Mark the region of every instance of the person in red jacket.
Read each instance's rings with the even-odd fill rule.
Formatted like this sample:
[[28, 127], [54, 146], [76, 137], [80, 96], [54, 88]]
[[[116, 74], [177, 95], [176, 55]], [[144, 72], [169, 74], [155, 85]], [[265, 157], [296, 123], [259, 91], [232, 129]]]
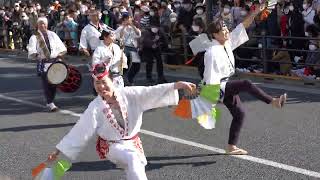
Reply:
[[283, 14], [280, 18], [280, 22], [281, 36], [288, 36], [288, 25], [287, 27], [288, 22], [289, 6], [289, 4], [285, 4], [283, 8]]

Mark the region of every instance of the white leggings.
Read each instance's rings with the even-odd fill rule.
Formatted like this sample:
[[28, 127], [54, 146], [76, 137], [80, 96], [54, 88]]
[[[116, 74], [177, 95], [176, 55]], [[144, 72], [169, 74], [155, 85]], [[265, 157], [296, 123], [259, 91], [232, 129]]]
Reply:
[[127, 180], [147, 180], [147, 175], [146, 177], [145, 169], [146, 161], [143, 159], [139, 156], [138, 152], [133, 149], [133, 148], [121, 143], [116, 143], [109, 146], [109, 148], [108, 159], [114, 163], [125, 169]]

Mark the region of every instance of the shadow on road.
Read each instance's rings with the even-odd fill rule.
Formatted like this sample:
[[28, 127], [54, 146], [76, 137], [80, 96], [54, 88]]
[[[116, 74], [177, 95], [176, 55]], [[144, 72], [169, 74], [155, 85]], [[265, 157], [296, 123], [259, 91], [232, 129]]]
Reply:
[[[223, 154], [216, 153], [214, 154], [205, 154], [186, 156], [181, 156], [161, 157], [147, 157], [148, 163], [146, 167], [146, 171], [151, 171], [155, 169], [160, 169], [167, 166], [169, 166], [190, 165], [194, 167], [203, 166], [214, 164], [217, 162], [215, 161], [210, 161], [190, 162], [176, 162], [176, 160], [181, 160], [189, 158], [202, 157], [210, 156], [223, 155]], [[72, 164], [72, 169], [71, 167], [70, 171], [102, 171], [118, 169], [116, 165], [109, 161], [105, 161], [101, 160], [103, 161], [80, 162], [79, 162]], [[173, 162], [164, 162], [162, 164], [161, 161], [167, 161], [168, 160], [173, 160]], [[160, 162], [150, 162], [152, 161], [160, 161]]]
[[71, 126], [72, 126], [76, 123], [68, 123], [64, 124], [53, 124], [39, 125], [23, 126], [19, 127], [15, 127], [0, 129], [0, 132], [11, 132], [9, 131], [16, 132], [32, 130], [44, 129], [57, 128]]

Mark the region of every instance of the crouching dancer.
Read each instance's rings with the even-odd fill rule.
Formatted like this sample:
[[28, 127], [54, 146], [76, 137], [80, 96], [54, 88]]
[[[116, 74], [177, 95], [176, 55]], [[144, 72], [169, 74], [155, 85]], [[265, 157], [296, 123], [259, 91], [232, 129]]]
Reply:
[[60, 142], [56, 147], [58, 150], [48, 155], [48, 160], [52, 161], [56, 160], [59, 153], [61, 152], [69, 158], [73, 160], [77, 157], [80, 151], [87, 145], [89, 140], [96, 135], [98, 136], [96, 147], [97, 152], [102, 159], [106, 158], [125, 169], [128, 180], [146, 180], [145, 166], [147, 163], [139, 136], [138, 136], [142, 123], [142, 116], [144, 111], [155, 108], [168, 106], [177, 104], [179, 98], [177, 89], [183, 89], [190, 93], [194, 93], [195, 85], [187, 82], [181, 82], [162, 84], [154, 86], [145, 87], [141, 86], [135, 86], [120, 88], [114, 88], [112, 81], [109, 77], [107, 72], [94, 75], [94, 85], [98, 95], [89, 105], [76, 124], [71, 130]]

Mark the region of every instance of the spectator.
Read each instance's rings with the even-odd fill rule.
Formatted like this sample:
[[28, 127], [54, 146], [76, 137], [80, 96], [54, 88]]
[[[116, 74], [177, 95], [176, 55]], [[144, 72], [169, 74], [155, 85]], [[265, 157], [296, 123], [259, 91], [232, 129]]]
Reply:
[[150, 11], [149, 7], [145, 6], [142, 6], [141, 9], [143, 12], [144, 13], [143, 16], [140, 21], [140, 25], [141, 29], [143, 29], [149, 27], [150, 19]]
[[21, 15], [22, 22], [21, 23], [22, 41], [22, 49], [24, 50], [28, 50], [26, 49], [28, 42], [28, 41], [30, 38], [32, 34], [31, 30], [30, 25], [29, 19], [26, 13], [24, 12], [22, 12]]
[[289, 4], [287, 3], [285, 4], [284, 4], [282, 12], [283, 12], [283, 14], [280, 18], [280, 22], [281, 36], [288, 36], [288, 24], [289, 14], [288, 16], [289, 12]]
[[118, 28], [117, 27], [117, 23], [118, 24], [117, 20], [114, 14], [111, 9], [112, 5], [112, 0], [105, 0], [103, 6], [102, 11], [103, 9], [102, 14], [101, 21], [105, 24], [114, 29]]
[[193, 18], [195, 14], [191, 0], [183, 0], [182, 7], [179, 12], [177, 22], [178, 20], [178, 24], [177, 24], [179, 28], [183, 33], [187, 33], [190, 32], [193, 20]]
[[66, 17], [64, 22], [65, 32], [65, 37], [67, 48], [69, 51], [70, 53], [70, 49], [73, 53], [74, 52], [76, 51], [76, 47], [78, 47], [78, 22], [77, 24], [74, 20], [75, 16], [75, 12], [73, 9], [69, 9], [68, 11], [68, 15]]
[[161, 3], [161, 8], [160, 23], [162, 30], [166, 33], [170, 32], [169, 31], [170, 21], [170, 15], [172, 12], [172, 10], [168, 8], [168, 2], [167, 0], [163, 0]]
[[228, 28], [228, 29], [232, 30], [234, 26], [233, 22], [233, 18], [231, 13], [230, 12], [230, 5], [226, 4], [222, 7], [224, 7], [223, 10], [220, 15], [223, 20]]
[[[306, 57], [305, 59], [305, 63], [306, 63], [305, 67], [292, 71], [293, 75], [295, 75], [305, 77], [314, 78], [315, 76], [319, 77], [320, 75], [320, 59], [319, 46], [319, 42], [316, 40], [309, 40], [308, 44], [308, 48], [310, 52], [308, 52]], [[316, 26], [312, 25], [308, 25], [306, 29], [306, 33], [307, 37], [314, 38], [319, 38], [319, 30]], [[298, 62], [301, 63], [301, 61]]]
[[196, 36], [205, 32], [206, 28], [206, 26], [202, 18], [198, 17], [199, 18], [196, 18], [193, 20], [192, 29], [191, 35]]
[[140, 6], [138, 6], [136, 5], [134, 9], [134, 14], [133, 19], [135, 23], [139, 26], [140, 26], [140, 25], [141, 17], [142, 19], [144, 12], [143, 14], [143, 10], [142, 12]]
[[[313, 52], [309, 52], [306, 59], [306, 64], [307, 64], [306, 68], [310, 69], [311, 74], [317, 76], [315, 77], [320, 77], [320, 56], [319, 47], [318, 45], [311, 42], [310, 42], [309, 46], [309, 50]], [[312, 64], [313, 65], [308, 65], [308, 64]]]
[[6, 18], [5, 9], [2, 7], [0, 10], [0, 47], [4, 48], [8, 48], [8, 26]]
[[[305, 35], [305, 31], [303, 26], [301, 25], [304, 24], [303, 16], [300, 12], [297, 5], [293, 5], [292, 2], [289, 7], [290, 12], [289, 13], [288, 27], [289, 31], [289, 36], [294, 37], [304, 37]], [[304, 40], [293, 39], [289, 41], [289, 43], [288, 47], [294, 49], [304, 49]], [[291, 59], [295, 59], [292, 57], [299, 56], [299, 57], [303, 55], [303, 53], [299, 52], [290, 52], [291, 58]]]
[[85, 55], [89, 57], [100, 43], [99, 37], [101, 36], [101, 33], [104, 29], [105, 31], [109, 31], [112, 29], [111, 28], [104, 24], [100, 22], [99, 21], [99, 12], [96, 10], [90, 10], [89, 15], [90, 19], [90, 23], [84, 27], [82, 31], [81, 30], [81, 34], [79, 46], [79, 50], [83, 52]]
[[131, 8], [130, 5], [130, 1], [128, 0], [122, 0], [122, 4], [121, 5], [125, 8], [129, 15], [129, 16], [133, 17], [133, 13]]
[[[305, 37], [314, 38], [319, 38], [319, 30], [320, 30], [317, 26], [313, 25], [308, 25], [310, 26], [307, 26], [305, 35], [307, 36]], [[320, 47], [320, 41], [317, 39], [312, 39], [314, 40], [309, 40], [309, 44], [312, 43], [310, 44], [314, 44], [318, 47]]]
[[174, 0], [173, 4], [172, 2], [173, 7], [172, 8], [174, 13], [178, 14], [181, 8], [181, 2], [177, 0]]
[[319, 29], [320, 27], [320, 5], [319, 8], [317, 10], [313, 20], [315, 24]]
[[150, 17], [150, 22], [153, 21], [159, 21], [160, 23], [160, 20], [159, 11], [157, 7], [153, 6], [150, 7], [150, 13], [149, 11]]
[[148, 82], [152, 84], [154, 81], [152, 77], [153, 61], [153, 59], [155, 59], [157, 64], [157, 69], [158, 79], [157, 83], [165, 83], [167, 82], [165, 78], [164, 79], [163, 68], [163, 62], [161, 56], [161, 48], [162, 44], [164, 46], [168, 44], [165, 37], [164, 33], [160, 31], [160, 22], [158, 21], [151, 21], [150, 24], [150, 28], [147, 28], [144, 32], [143, 30], [140, 42], [142, 51], [142, 59], [146, 61], [146, 77]]
[[[282, 50], [278, 50], [280, 51], [275, 51], [275, 52], [272, 58], [272, 61], [279, 61], [280, 63], [280, 64], [276, 66], [280, 66], [280, 74], [283, 75], [290, 75], [290, 74], [292, 67], [292, 63], [288, 51]], [[282, 48], [287, 48], [287, 44], [285, 43], [283, 43], [282, 46]]]
[[37, 25], [38, 14], [35, 8], [35, 5], [34, 4], [30, 4], [30, 6], [28, 7], [27, 16], [29, 17], [30, 27], [33, 34], [36, 31]]
[[242, 8], [240, 7], [244, 7], [244, 5], [243, 1], [238, 0], [234, 0], [234, 5], [231, 9], [231, 12], [233, 19], [234, 22], [233, 23], [234, 27], [232, 28], [234, 28], [239, 24], [241, 23], [243, 19], [241, 17], [241, 12]]
[[201, 18], [204, 23], [206, 24], [207, 22], [206, 18], [205, 9], [204, 5], [201, 3], [197, 3], [195, 7], [196, 15], [194, 15], [193, 19]]
[[14, 10], [11, 16], [12, 23], [13, 22], [17, 22], [18, 24], [20, 21], [20, 5], [17, 3], [15, 3], [14, 8]]
[[[137, 53], [138, 49], [138, 40], [141, 36], [141, 31], [140, 31], [132, 20], [132, 18], [129, 14], [125, 13], [122, 17], [122, 22], [121, 26], [119, 26], [115, 32], [116, 36], [116, 38], [121, 41], [120, 42], [121, 46], [123, 46], [125, 54], [128, 59], [128, 70], [125, 72], [128, 72], [127, 76], [125, 79], [125, 83], [127, 83], [127, 81], [132, 85], [134, 77], [139, 70], [140, 66], [140, 64], [132, 64], [132, 53]], [[132, 71], [131, 68], [131, 64], [132, 66]]]
[[173, 14], [172, 12], [169, 17], [170, 19], [169, 35], [170, 34], [169, 36], [172, 37], [172, 33], [173, 34], [179, 31], [180, 30], [177, 25], [178, 24], [177, 21], [178, 16], [177, 14], [173, 12]]
[[304, 25], [305, 30], [307, 26], [315, 23], [314, 22], [313, 20], [315, 15], [315, 12], [312, 7], [312, 0], [304, 0], [303, 4], [303, 8], [304, 10], [302, 12], [303, 18], [305, 23], [304, 24]]

